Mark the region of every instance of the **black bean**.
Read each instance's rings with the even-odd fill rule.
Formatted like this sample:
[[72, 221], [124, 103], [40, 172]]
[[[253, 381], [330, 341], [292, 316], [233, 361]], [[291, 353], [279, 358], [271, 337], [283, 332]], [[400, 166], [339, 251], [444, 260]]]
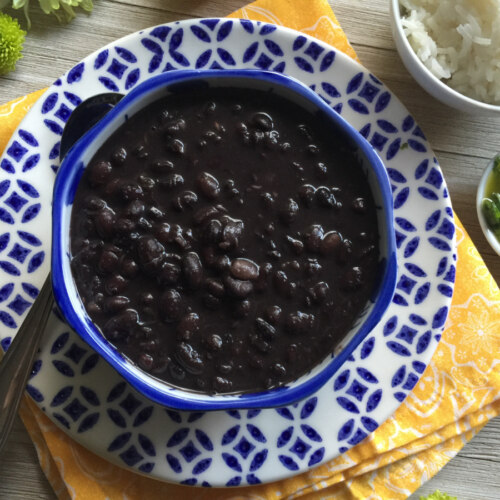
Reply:
[[89, 179], [92, 186], [96, 186], [104, 184], [110, 179], [112, 172], [112, 166], [110, 162], [106, 161], [100, 161], [95, 163], [90, 166]]
[[230, 360], [228, 363], [218, 363], [216, 366], [217, 372], [218, 370], [221, 374], [226, 375], [230, 373], [233, 369], [233, 366]]
[[162, 266], [157, 277], [158, 283], [162, 285], [172, 285], [176, 284], [179, 280], [181, 274], [181, 270], [180, 266], [174, 263], [170, 262], [165, 262]]
[[298, 131], [305, 137], [309, 140], [312, 140], [312, 134], [308, 126], [304, 124], [299, 124], [297, 127]]
[[168, 189], [172, 189], [180, 186], [184, 184], [184, 179], [182, 175], [178, 174], [169, 174], [165, 179], [160, 181], [160, 185]]
[[98, 233], [102, 238], [106, 238], [110, 236], [114, 233], [116, 219], [116, 215], [111, 209], [107, 208], [103, 208], [97, 215], [95, 219], [95, 226]]
[[198, 196], [192, 191], [184, 191], [173, 200], [172, 204], [175, 209], [179, 211], [183, 211], [187, 209], [191, 209], [196, 204], [198, 200]]
[[93, 211], [97, 211], [106, 207], [106, 202], [100, 198], [94, 195], [90, 195], [85, 198], [85, 200], [84, 204], [86, 208]]
[[128, 282], [123, 276], [116, 274], [107, 279], [105, 283], [105, 288], [106, 292], [110, 295], [118, 295], [126, 289]]
[[324, 234], [324, 228], [320, 225], [311, 225], [305, 234], [305, 245], [308, 250], [312, 252], [316, 252], [319, 250]]
[[140, 200], [136, 199], [136, 200], [131, 201], [125, 209], [123, 213], [128, 217], [138, 217], [142, 215], [144, 213], [145, 209], [145, 203]]
[[272, 348], [271, 344], [263, 339], [261, 336], [253, 334], [255, 335], [249, 335], [250, 343], [251, 345], [260, 352], [263, 353], [268, 353]]
[[297, 217], [299, 211], [299, 207], [295, 200], [288, 198], [284, 204], [280, 209], [280, 213], [279, 213], [281, 221], [288, 225], [292, 223]]
[[314, 321], [314, 315], [305, 313], [298, 311], [288, 315], [286, 323], [286, 327], [288, 332], [294, 335], [300, 335], [305, 334], [310, 331], [313, 325]]
[[301, 241], [291, 237], [292, 236], [287, 236], [286, 238], [292, 249], [296, 255], [300, 255], [303, 253], [304, 249], [304, 245]]
[[275, 375], [279, 377], [284, 377], [286, 374], [286, 369], [283, 365], [279, 363], [274, 363], [276, 364], [272, 365], [271, 369], [274, 374]]
[[203, 240], [209, 243], [217, 243], [221, 240], [223, 232], [223, 227], [221, 222], [216, 219], [212, 219], [205, 224], [203, 228]]
[[226, 276], [224, 280], [225, 285], [227, 289], [233, 296], [241, 298], [245, 298], [252, 293], [253, 289], [253, 285], [251, 281], [246, 280], [242, 280], [236, 279], [230, 276]]
[[158, 173], [164, 173], [171, 172], [174, 168], [174, 164], [170, 161], [165, 159], [161, 159], [153, 162], [150, 166], [150, 168], [153, 172]]
[[138, 359], [138, 363], [139, 367], [146, 371], [150, 371], [152, 368], [154, 363], [154, 359], [151, 355], [146, 353], [142, 353], [139, 357]]
[[276, 325], [280, 320], [282, 312], [282, 310], [279, 306], [275, 305], [268, 307], [265, 312], [265, 315], [267, 319], [271, 324]]
[[115, 227], [115, 231], [118, 233], [123, 235], [127, 235], [134, 231], [134, 230], [136, 226], [135, 222], [128, 218], [118, 218], [120, 219], [116, 220]]
[[177, 118], [172, 120], [165, 124], [164, 128], [167, 133], [171, 135], [176, 134], [184, 130], [185, 130], [186, 126], [185, 120], [181, 118]]
[[258, 128], [263, 131], [267, 131], [272, 130], [274, 126], [272, 117], [268, 114], [263, 112], [259, 112], [254, 114], [251, 118], [251, 123]]
[[305, 266], [305, 271], [306, 275], [311, 276], [317, 274], [321, 271], [322, 267], [317, 260], [318, 259], [308, 259], [308, 260]]
[[303, 202], [306, 207], [311, 207], [313, 203], [315, 197], [316, 189], [314, 186], [307, 184], [300, 186], [298, 193], [298, 196], [302, 202]]
[[165, 257], [165, 248], [157, 239], [151, 236], [144, 236], [139, 239], [137, 247], [137, 251], [140, 265], [147, 273], [155, 273], [160, 267]]
[[185, 342], [181, 342], [177, 347], [175, 356], [177, 361], [188, 373], [195, 374], [201, 374], [205, 367], [204, 363], [199, 353], [189, 344]]
[[149, 220], [143, 217], [140, 217], [137, 222], [137, 228], [144, 230], [147, 230], [145, 231], [152, 229], [153, 226]]
[[214, 263], [215, 266], [217, 270], [221, 271], [221, 272], [226, 270], [230, 268], [231, 262], [230, 258], [226, 255], [225, 254], [219, 256], [215, 258]]
[[294, 364], [297, 360], [298, 354], [298, 348], [296, 344], [291, 344], [287, 347], [286, 354], [287, 360], [290, 364]]
[[318, 303], [322, 303], [323, 302], [328, 298], [329, 290], [329, 285], [325, 282], [321, 281], [316, 284], [311, 290], [311, 295], [314, 301]]
[[148, 158], [149, 156], [149, 154], [144, 145], [141, 144], [137, 146], [132, 152], [138, 159], [143, 160]]
[[121, 198], [125, 201], [137, 200], [143, 198], [144, 194], [143, 190], [141, 186], [135, 183], [127, 182], [120, 185], [120, 194]]
[[250, 312], [251, 306], [251, 305], [250, 301], [246, 300], [242, 300], [238, 301], [234, 308], [234, 315], [239, 318], [244, 318], [248, 316]]
[[330, 189], [324, 186], [320, 186], [316, 191], [315, 196], [319, 206], [326, 208], [332, 208], [337, 206], [337, 202], [334, 195], [330, 190]]
[[275, 201], [275, 200], [271, 193], [267, 192], [265, 192], [261, 194], [261, 199], [263, 203], [263, 204], [266, 208], [270, 208], [274, 205]]
[[105, 334], [112, 340], [116, 340], [128, 335], [138, 323], [138, 315], [136, 311], [132, 309], [127, 309], [108, 320], [103, 329]]
[[198, 225], [215, 218], [220, 214], [218, 209], [214, 206], [208, 206], [197, 209], [193, 216], [194, 223]]
[[210, 199], [215, 199], [219, 196], [220, 192], [220, 188], [218, 180], [213, 176], [207, 172], [202, 172], [197, 176], [196, 181], [196, 185], [203, 195]]
[[328, 170], [327, 166], [324, 163], [320, 162], [316, 164], [314, 168], [314, 172], [317, 178], [320, 179], [324, 179], [326, 178], [328, 174]]
[[205, 285], [208, 291], [213, 295], [217, 297], [223, 297], [225, 293], [225, 288], [223, 283], [219, 280], [214, 278], [210, 278], [205, 281]]
[[219, 335], [215, 334], [211, 334], [206, 338], [204, 343], [210, 351], [215, 352], [216, 352], [222, 349], [223, 344], [223, 340], [222, 339]]
[[147, 215], [152, 219], [161, 219], [164, 215], [164, 213], [158, 208], [154, 206], [150, 206], [147, 210]]
[[363, 279], [363, 273], [361, 267], [355, 266], [345, 272], [342, 276], [340, 282], [341, 289], [347, 291], [355, 291], [359, 289], [363, 284], [364, 280]]
[[111, 157], [111, 161], [113, 165], [113, 166], [118, 167], [124, 164], [126, 160], [127, 156], [127, 151], [123, 148], [118, 148], [118, 149], [114, 151]]
[[359, 198], [354, 199], [351, 205], [352, 209], [356, 212], [360, 214], [362, 214], [366, 212], [367, 208], [365, 199], [361, 197], [357, 197]]
[[279, 294], [286, 297], [292, 297], [296, 289], [296, 283], [291, 282], [284, 271], [275, 271], [273, 279], [274, 285]]
[[156, 181], [152, 178], [148, 176], [144, 175], [139, 175], [138, 180], [139, 185], [142, 187], [144, 191], [150, 191], [155, 187], [156, 183]]
[[213, 384], [216, 391], [221, 392], [228, 392], [231, 390], [232, 386], [232, 382], [226, 378], [224, 378], [219, 376], [214, 378]]
[[258, 278], [259, 274], [259, 267], [254, 261], [244, 258], [235, 258], [231, 263], [230, 272], [233, 277], [242, 280], [254, 280]]
[[199, 288], [202, 282], [203, 276], [203, 266], [201, 262], [200, 258], [198, 254], [194, 252], [189, 252], [183, 259], [183, 268], [184, 276], [189, 287], [193, 289]]
[[114, 272], [118, 268], [119, 264], [119, 259], [117, 255], [113, 251], [109, 250], [104, 250], [101, 255], [98, 263], [98, 267], [100, 271], [107, 274]]
[[167, 222], [162, 222], [155, 227], [155, 229], [154, 233], [156, 237], [161, 243], [165, 245], [170, 242], [172, 241], [171, 236], [172, 230], [171, 225]]
[[262, 335], [266, 340], [273, 340], [276, 336], [277, 335], [276, 328], [274, 327], [262, 318], [258, 317], [255, 322], [256, 324], [257, 329]]
[[228, 217], [228, 220], [225, 224], [223, 231], [222, 237], [222, 241], [219, 245], [219, 247], [225, 250], [229, 250], [238, 247], [239, 243], [239, 239], [243, 231], [244, 225], [241, 220], [232, 219]]
[[339, 248], [339, 250], [337, 254], [337, 262], [340, 264], [345, 265], [349, 261], [353, 251], [352, 248], [352, 241], [348, 239], [344, 239], [341, 244]]
[[149, 292], [142, 292], [140, 295], [139, 300], [140, 298], [140, 304], [144, 306], [148, 306], [154, 304], [155, 300], [155, 298], [153, 294]]
[[170, 322], [177, 321], [181, 317], [183, 310], [183, 301], [181, 296], [178, 291], [173, 289], [169, 289], [164, 292], [161, 296], [159, 300], [159, 309], [165, 322]]
[[109, 297], [104, 299], [104, 311], [111, 313], [115, 313], [127, 307], [130, 303], [130, 299], [125, 296], [115, 296]]
[[342, 244], [342, 236], [336, 231], [330, 231], [325, 234], [321, 242], [320, 247], [320, 252], [324, 255], [329, 255], [338, 252], [338, 251]]
[[167, 150], [178, 155], [183, 155], [185, 151], [185, 144], [181, 140], [176, 138], [172, 138], [167, 141]]

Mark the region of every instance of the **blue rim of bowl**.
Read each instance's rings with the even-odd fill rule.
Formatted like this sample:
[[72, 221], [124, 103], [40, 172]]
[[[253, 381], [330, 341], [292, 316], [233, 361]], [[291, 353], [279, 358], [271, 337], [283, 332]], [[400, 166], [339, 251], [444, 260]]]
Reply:
[[416, 54], [405, 33], [402, 25], [400, 0], [391, 0], [391, 6], [394, 19], [396, 24], [396, 28], [406, 48], [408, 53], [410, 53], [414, 61], [416, 61], [419, 66], [432, 80], [436, 84], [444, 91], [448, 92], [455, 97], [475, 106], [484, 111], [497, 113], [500, 112], [500, 105], [496, 105], [483, 102], [467, 96], [457, 91], [438, 78], [430, 71]]
[[[354, 350], [378, 323], [391, 301], [395, 289], [397, 274], [396, 245], [393, 221], [393, 202], [389, 179], [384, 165], [369, 143], [346, 121], [320, 98], [316, 93], [294, 78], [273, 72], [243, 69], [239, 70], [176, 70], [160, 74], [145, 81], [132, 90], [70, 149], [63, 161], [56, 177], [53, 194], [52, 263], [52, 285], [56, 302], [65, 319], [84, 341], [98, 353], [137, 390], [153, 401], [166, 407], [180, 410], [197, 411], [276, 407], [288, 405], [307, 397], [325, 384], [350, 356]], [[380, 277], [380, 286], [371, 312], [345, 347], [319, 373], [294, 387], [284, 386], [265, 391], [252, 393], [206, 395], [172, 386], [140, 370], [107, 341], [88, 316], [82, 318], [76, 311], [67, 292], [67, 281], [74, 284], [69, 265], [63, 265], [70, 257], [69, 247], [63, 245], [71, 239], [65, 233], [61, 216], [72, 205], [77, 186], [83, 171], [81, 156], [106, 127], [125, 109], [148, 93], [169, 85], [220, 77], [227, 78], [247, 78], [261, 80], [287, 88], [313, 103], [361, 150], [374, 170], [384, 204], [385, 240], [387, 255]], [[152, 379], [159, 387], [150, 385]]]

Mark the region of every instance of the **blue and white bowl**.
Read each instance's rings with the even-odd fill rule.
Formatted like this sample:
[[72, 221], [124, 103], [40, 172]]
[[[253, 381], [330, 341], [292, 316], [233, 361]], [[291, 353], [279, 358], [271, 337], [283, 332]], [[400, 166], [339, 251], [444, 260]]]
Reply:
[[[369, 143], [352, 126], [333, 110], [314, 92], [296, 79], [272, 72], [242, 69], [221, 71], [215, 70], [198, 71], [194, 70], [172, 71], [150, 78], [132, 90], [94, 127], [79, 140], [64, 159], [58, 173], [54, 188], [53, 215], [52, 279], [55, 298], [64, 317], [85, 342], [104, 358], [134, 387], [145, 396], [164, 406], [181, 410], [209, 410], [276, 407], [292, 403], [308, 396], [323, 386], [342, 365], [378, 322], [389, 305], [395, 289], [397, 272], [395, 235], [393, 224], [393, 204], [391, 188], [385, 167]], [[341, 136], [355, 150], [368, 181], [376, 204], [380, 238], [380, 277], [370, 301], [336, 350], [308, 373], [286, 386], [254, 393], [215, 395], [198, 393], [174, 387], [144, 372], [119, 352], [105, 338], [89, 317], [80, 298], [71, 272], [70, 225], [74, 196], [84, 169], [104, 142], [130, 117], [151, 103], [168, 94], [185, 91], [199, 85], [207, 85], [215, 87], [238, 87], [270, 90], [296, 102], [304, 108], [331, 122]]]

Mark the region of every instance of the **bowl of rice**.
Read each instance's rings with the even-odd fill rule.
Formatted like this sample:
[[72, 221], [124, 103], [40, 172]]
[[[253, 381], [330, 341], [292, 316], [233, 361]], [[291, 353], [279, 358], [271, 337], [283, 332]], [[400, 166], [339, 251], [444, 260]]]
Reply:
[[478, 114], [500, 115], [500, 0], [390, 0], [392, 30], [397, 49], [404, 64], [410, 73], [427, 92], [442, 102], [461, 111]]

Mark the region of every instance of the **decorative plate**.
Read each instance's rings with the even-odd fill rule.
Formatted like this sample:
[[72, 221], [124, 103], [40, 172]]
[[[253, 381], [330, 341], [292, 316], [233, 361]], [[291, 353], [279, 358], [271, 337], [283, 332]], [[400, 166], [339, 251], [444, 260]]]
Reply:
[[6, 349], [49, 271], [52, 183], [58, 168], [59, 144], [63, 127], [74, 107], [87, 97], [106, 91], [125, 92], [153, 74], [179, 68], [258, 68], [289, 74], [308, 85], [363, 134], [384, 161], [392, 183], [398, 251], [398, 282], [393, 301], [380, 323], [327, 384], [313, 396], [297, 404], [277, 409], [201, 412], [175, 412], [156, 406], [136, 392], [53, 313], [27, 389], [40, 408], [76, 441], [114, 463], [162, 480], [200, 486], [235, 486], [272, 481], [296, 474], [333, 458], [361, 441], [396, 410], [423, 373], [438, 343], [450, 306], [455, 273], [455, 230], [449, 197], [438, 163], [420, 128], [393, 94], [372, 74], [343, 54], [320, 41], [288, 29], [248, 20], [205, 19], [182, 21], [149, 29], [118, 40], [83, 60], [53, 84], [32, 109], [13, 136], [0, 161], [0, 336], [2, 348]]

